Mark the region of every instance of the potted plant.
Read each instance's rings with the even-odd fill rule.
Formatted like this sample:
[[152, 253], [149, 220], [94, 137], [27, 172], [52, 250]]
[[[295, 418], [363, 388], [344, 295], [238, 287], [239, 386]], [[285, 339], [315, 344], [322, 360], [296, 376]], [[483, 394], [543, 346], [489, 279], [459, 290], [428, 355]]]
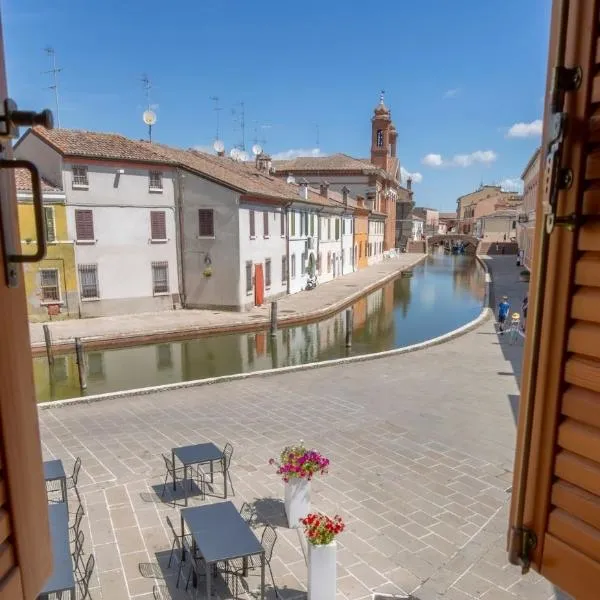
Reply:
[[327, 472], [330, 461], [315, 450], [308, 450], [302, 441], [298, 445], [285, 447], [281, 452], [279, 462], [274, 459], [270, 459], [269, 463], [278, 465], [277, 474], [281, 475], [285, 485], [285, 508], [289, 528], [298, 528], [301, 519], [307, 515], [310, 509], [310, 482], [315, 474], [323, 474]]
[[525, 282], [529, 282], [530, 278], [530, 273], [527, 269], [523, 269], [520, 273], [520, 281]]
[[319, 512], [315, 514], [309, 514], [301, 520], [308, 543], [308, 600], [335, 600], [337, 591], [336, 578], [336, 555], [337, 545], [335, 539], [337, 535], [344, 531], [345, 526], [341, 517], [337, 514], [332, 518]]
[[203, 272], [203, 275], [208, 278], [212, 276], [212, 268], [210, 267], [206, 267]]

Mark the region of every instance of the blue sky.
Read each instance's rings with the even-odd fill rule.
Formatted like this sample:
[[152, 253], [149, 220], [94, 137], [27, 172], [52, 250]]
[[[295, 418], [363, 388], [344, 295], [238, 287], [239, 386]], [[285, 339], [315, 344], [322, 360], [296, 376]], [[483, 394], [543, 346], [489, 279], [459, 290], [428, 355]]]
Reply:
[[414, 175], [416, 203], [453, 211], [458, 196], [470, 192], [481, 183], [515, 182], [540, 140], [538, 122], [542, 115], [551, 0], [504, 0], [500, 3], [478, 0], [380, 0], [376, 2], [304, 0], [300, 2], [225, 0], [179, 0], [169, 3], [147, 0], [76, 2], [66, 0], [1, 0], [10, 95], [24, 108], [55, 107], [49, 76], [41, 73], [51, 67], [44, 47], [54, 47], [59, 68], [60, 118], [62, 127], [118, 132], [137, 139], [148, 135], [141, 116], [146, 104], [141, 77], [146, 71], [152, 82], [151, 96], [158, 118], [153, 134], [155, 140], [183, 147], [210, 147], [216, 135], [216, 114], [211, 96], [220, 97], [220, 135], [228, 149], [242, 141], [236, 114], [244, 101], [247, 149], [255, 137], [266, 140], [265, 148], [273, 155], [344, 152], [357, 157], [369, 156], [370, 118], [382, 88], [399, 134], [399, 156], [403, 167]]

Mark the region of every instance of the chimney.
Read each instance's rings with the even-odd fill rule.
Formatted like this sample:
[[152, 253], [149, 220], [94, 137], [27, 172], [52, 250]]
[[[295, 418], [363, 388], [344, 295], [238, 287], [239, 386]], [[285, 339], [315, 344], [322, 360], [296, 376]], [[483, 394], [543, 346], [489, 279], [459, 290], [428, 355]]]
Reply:
[[357, 203], [358, 207], [363, 208], [364, 208], [364, 200], [362, 196], [357, 196]]
[[309, 199], [308, 198], [308, 182], [306, 179], [302, 179], [299, 185], [300, 185], [299, 193], [301, 197], [305, 200]]
[[412, 190], [412, 179], [410, 176], [407, 180], [406, 184], [407, 186], [407, 190], [410, 191]]
[[329, 190], [329, 184], [327, 181], [323, 181], [320, 185], [320, 195], [326, 198], [328, 198]]
[[348, 206], [348, 195], [350, 190], [345, 186], [344, 186], [341, 191], [342, 191], [343, 201], [344, 207], [347, 208]]
[[271, 165], [271, 157], [267, 154], [262, 152], [256, 156], [256, 166], [258, 170], [266, 173], [270, 173]]

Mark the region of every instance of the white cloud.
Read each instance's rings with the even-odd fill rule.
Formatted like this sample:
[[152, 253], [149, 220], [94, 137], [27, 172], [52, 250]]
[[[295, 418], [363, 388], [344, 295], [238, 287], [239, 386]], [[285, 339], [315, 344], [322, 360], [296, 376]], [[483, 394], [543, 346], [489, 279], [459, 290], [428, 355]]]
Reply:
[[543, 123], [541, 119], [538, 119], [528, 123], [519, 122], [512, 125], [507, 132], [507, 137], [512, 138], [521, 138], [541, 136], [542, 132]]
[[501, 181], [500, 184], [501, 188], [505, 191], [523, 193], [523, 181], [519, 178], [513, 177], [515, 178], [507, 178]]
[[446, 98], [452, 98], [456, 97], [459, 93], [460, 92], [460, 88], [452, 88], [454, 89], [450, 89], [445, 92], [443, 97]]
[[497, 154], [491, 150], [478, 150], [469, 154], [458, 154], [449, 159], [442, 158], [443, 155], [431, 153], [426, 155], [422, 160], [422, 164], [432, 167], [468, 167], [476, 163], [485, 164], [489, 164], [493, 162], [497, 159]]
[[435, 167], [442, 166], [443, 162], [442, 156], [439, 154], [431, 154], [427, 154], [421, 161], [425, 165]]
[[279, 152], [272, 155], [272, 160], [291, 160], [295, 158], [302, 157], [318, 157], [327, 156], [318, 148], [314, 148], [312, 149], [291, 149]]
[[211, 146], [199, 145], [195, 145], [192, 149], [199, 152], [210, 154], [215, 154], [214, 148]]
[[409, 177], [410, 177], [413, 183], [421, 183], [423, 179], [422, 174], [418, 172], [408, 172], [405, 168], [401, 166], [400, 169], [401, 181], [404, 185]]

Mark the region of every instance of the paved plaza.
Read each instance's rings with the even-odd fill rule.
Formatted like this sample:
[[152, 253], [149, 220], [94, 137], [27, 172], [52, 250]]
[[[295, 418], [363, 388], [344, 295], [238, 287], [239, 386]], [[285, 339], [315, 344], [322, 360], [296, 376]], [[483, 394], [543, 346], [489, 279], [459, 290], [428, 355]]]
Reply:
[[[270, 302], [246, 312], [239, 312], [212, 310], [177, 310], [147, 313], [48, 322], [54, 345], [68, 344], [72, 348], [75, 337], [81, 337], [89, 348], [95, 343], [111, 340], [121, 343], [125, 340], [146, 341], [159, 337], [167, 338], [178, 332], [190, 332], [194, 335], [211, 334], [219, 331], [243, 330], [263, 328], [270, 320]], [[319, 285], [315, 289], [282, 297], [278, 302], [279, 322], [283, 325], [309, 318], [316, 319], [333, 313], [361, 297], [366, 291], [374, 288], [424, 259], [424, 254], [402, 254], [397, 257]], [[30, 323], [30, 336], [33, 349], [39, 351], [44, 350], [44, 335], [41, 323]]]
[[[298, 531], [286, 528], [283, 516], [283, 485], [268, 462], [283, 446], [301, 439], [331, 458], [330, 473], [312, 483], [312, 508], [344, 516], [348, 529], [338, 537], [338, 599], [346, 600], [368, 599], [374, 591], [413, 595], [419, 599], [548, 600], [555, 597], [553, 586], [534, 573], [521, 577], [519, 568], [507, 564], [505, 545], [515, 437], [515, 420], [522, 341], [512, 344], [496, 335], [490, 318], [478, 328], [454, 340], [416, 352], [349, 364], [77, 405], [39, 410], [45, 458], [60, 456], [69, 468], [77, 455], [84, 461], [79, 485], [86, 513], [84, 524], [86, 552], [93, 552], [98, 560], [91, 597], [114, 600], [150, 599], [155, 585], [167, 590], [174, 599], [194, 597], [174, 587], [177, 568], [167, 568], [172, 538], [166, 527], [167, 514], [178, 524], [178, 509], [158, 499], [165, 471], [161, 456], [175, 446], [211, 441], [221, 447], [229, 440], [235, 448], [232, 464], [235, 505], [250, 501], [257, 511], [257, 529], [269, 521], [279, 532], [272, 565], [282, 599], [306, 598], [305, 549]], [[509, 291], [519, 304], [525, 292], [512, 257], [490, 258], [496, 295]], [[257, 598], [258, 577], [250, 577], [247, 598]], [[222, 583], [216, 597], [231, 597]], [[195, 495], [190, 505], [204, 503]], [[204, 599], [202, 586], [195, 597]], [[276, 598], [269, 585], [268, 599]]]

